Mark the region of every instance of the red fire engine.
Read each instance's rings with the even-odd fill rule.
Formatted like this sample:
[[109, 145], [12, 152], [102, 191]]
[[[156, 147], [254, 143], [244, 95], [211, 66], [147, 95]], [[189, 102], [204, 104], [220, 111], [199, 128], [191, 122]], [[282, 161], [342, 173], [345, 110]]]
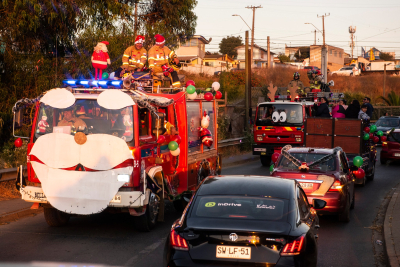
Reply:
[[[171, 89], [168, 93], [153, 94], [137, 90], [110, 89], [104, 88], [78, 87], [58, 88], [49, 91], [35, 103], [36, 110], [28, 145], [28, 186], [22, 177], [20, 191], [24, 200], [44, 207], [44, 215], [47, 223], [51, 226], [59, 226], [67, 223], [71, 215], [86, 215], [99, 213], [105, 210], [116, 212], [128, 212], [135, 217], [136, 226], [139, 230], [148, 231], [164, 216], [164, 199], [170, 199], [178, 209], [183, 207], [183, 197], [187, 192], [194, 189], [206, 176], [221, 173], [221, 159], [218, 153], [216, 100], [206, 101], [202, 99], [189, 100], [182, 90]], [[94, 81], [73, 81], [74, 85], [79, 84], [85, 85]], [[17, 103], [13, 112], [17, 112], [18, 108], [22, 102]], [[68, 85], [73, 84], [67, 80]], [[14, 118], [19, 116], [14, 113]]]

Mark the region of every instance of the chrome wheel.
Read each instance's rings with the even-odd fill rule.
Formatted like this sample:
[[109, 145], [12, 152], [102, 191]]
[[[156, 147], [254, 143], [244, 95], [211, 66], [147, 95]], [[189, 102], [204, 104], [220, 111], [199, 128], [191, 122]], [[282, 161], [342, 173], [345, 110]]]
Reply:
[[156, 195], [152, 192], [151, 193], [149, 197], [148, 207], [148, 212], [150, 224], [155, 224], [159, 211], [159, 200]]

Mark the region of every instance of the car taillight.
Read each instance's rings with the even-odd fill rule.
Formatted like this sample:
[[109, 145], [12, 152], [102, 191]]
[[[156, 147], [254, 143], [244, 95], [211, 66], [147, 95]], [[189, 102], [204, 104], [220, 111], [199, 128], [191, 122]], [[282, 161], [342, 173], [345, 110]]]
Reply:
[[299, 255], [301, 252], [304, 242], [305, 237], [306, 236], [302, 235], [295, 240], [291, 242], [287, 243], [281, 252], [281, 256], [288, 256]]
[[189, 250], [187, 243], [187, 241], [178, 234], [174, 231], [176, 230], [172, 230], [170, 236], [170, 242], [171, 244], [174, 249], [183, 250]]
[[341, 185], [340, 181], [336, 180], [333, 184], [329, 190], [330, 192], [335, 191], [333, 192], [340, 191], [342, 189], [342, 185]]
[[387, 146], [387, 142], [382, 142], [382, 147], [386, 147]]

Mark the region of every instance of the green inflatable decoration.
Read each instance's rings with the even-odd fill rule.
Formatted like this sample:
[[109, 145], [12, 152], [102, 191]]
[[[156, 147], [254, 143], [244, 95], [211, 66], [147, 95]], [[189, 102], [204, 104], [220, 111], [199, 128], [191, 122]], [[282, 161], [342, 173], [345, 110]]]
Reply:
[[383, 134], [383, 132], [381, 131], [379, 131], [376, 133], [378, 136], [382, 136]]
[[370, 133], [374, 133], [377, 129], [376, 125], [372, 125], [370, 128]]
[[204, 91], [208, 91], [208, 92], [212, 90], [212, 88], [208, 88]]
[[354, 157], [353, 161], [353, 165], [357, 167], [358, 167], [362, 166], [363, 162], [363, 158], [361, 156], [358, 156]]
[[107, 72], [103, 72], [105, 73], [102, 73], [102, 79], [108, 79], [109, 78], [109, 74]]
[[274, 169], [274, 165], [273, 163], [270, 167], [269, 172], [270, 170], [270, 175], [273, 171]]
[[196, 89], [193, 85], [189, 85], [186, 89], [186, 92], [189, 94], [193, 94], [196, 90]]
[[369, 135], [367, 132], [365, 135], [364, 133], [363, 140], [369, 140]]
[[177, 149], [178, 149], [179, 146], [177, 142], [176, 141], [173, 141], [169, 142], [168, 146], [169, 150], [174, 151]]

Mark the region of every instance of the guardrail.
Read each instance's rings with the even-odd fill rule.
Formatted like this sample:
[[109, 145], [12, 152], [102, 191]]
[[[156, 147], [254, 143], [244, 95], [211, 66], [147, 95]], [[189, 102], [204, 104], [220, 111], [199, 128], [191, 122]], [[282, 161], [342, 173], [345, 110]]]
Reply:
[[[17, 168], [8, 168], [6, 169], [1, 169], [0, 172], [0, 182], [8, 181], [11, 180], [15, 180], [17, 177]], [[221, 147], [219, 148], [240, 144], [244, 142], [245, 137], [241, 137], [237, 138], [229, 139], [219, 141], [218, 143], [218, 147]], [[23, 167], [24, 173], [23, 171], [23, 176], [27, 177], [27, 170], [26, 166]]]

